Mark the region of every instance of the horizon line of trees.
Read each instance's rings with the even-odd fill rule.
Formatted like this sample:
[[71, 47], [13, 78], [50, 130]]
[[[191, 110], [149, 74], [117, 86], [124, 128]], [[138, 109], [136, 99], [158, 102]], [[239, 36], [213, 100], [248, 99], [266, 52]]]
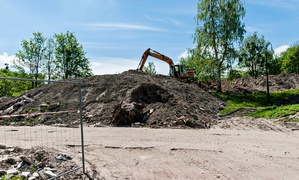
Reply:
[[[9, 64], [5, 64], [6, 68], [0, 69], [0, 76], [6, 77], [24, 78], [38, 80], [58, 80], [70, 78], [85, 77], [93, 75], [90, 65], [89, 59], [85, 56], [86, 52], [83, 50], [83, 46], [78, 42], [73, 32], [68, 31], [65, 33], [54, 34], [53, 37], [46, 38], [41, 32], [33, 32], [33, 37], [28, 40], [22, 40], [21, 44], [21, 48], [15, 55], [15, 59], [13, 59], [11, 67], [16, 70], [11, 71]], [[44, 83], [36, 81], [28, 82], [7, 80], [0, 80], [0, 96], [15, 96], [34, 88]]]
[[[16, 58], [12, 61], [12, 67], [16, 69], [18, 72], [29, 75], [29, 77], [35, 80], [54, 80], [65, 79], [73, 77], [84, 77], [93, 75], [90, 65], [89, 59], [85, 57], [86, 52], [84, 52], [82, 45], [78, 43], [77, 39], [73, 33], [68, 31], [66, 33], [62, 33], [56, 34], [52, 37], [47, 38], [40, 32], [33, 32], [33, 37], [28, 40], [22, 40], [21, 45], [21, 49], [15, 54]], [[38, 83], [35, 83], [31, 86], [36, 87]]]
[[193, 35], [195, 46], [194, 48], [188, 49], [188, 57], [180, 59], [180, 63], [191, 69], [195, 69], [196, 81], [200, 82], [209, 81], [218, 81], [217, 91], [222, 92], [221, 79], [225, 76], [230, 79], [241, 77], [255, 77], [265, 75], [267, 71], [271, 74], [278, 74], [284, 72], [295, 73], [299, 74], [299, 47], [298, 43], [289, 48], [278, 57], [274, 57], [274, 53], [270, 42], [266, 40], [264, 36], [255, 32], [244, 37], [246, 32], [245, 25], [242, 20], [245, 16], [246, 12], [244, 7], [244, 3], [240, 0], [224, 0], [220, 1], [216, 0], [198, 0], [196, 20], [196, 28]]

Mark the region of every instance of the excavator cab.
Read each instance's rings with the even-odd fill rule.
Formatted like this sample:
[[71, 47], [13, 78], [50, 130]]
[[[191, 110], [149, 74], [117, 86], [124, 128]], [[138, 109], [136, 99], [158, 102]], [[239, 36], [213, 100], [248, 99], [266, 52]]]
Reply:
[[194, 71], [188, 71], [188, 70], [186, 71], [183, 65], [181, 65], [177, 64], [179, 65], [174, 65], [170, 67], [170, 70], [169, 75], [180, 79], [184, 79], [193, 78], [194, 76]]

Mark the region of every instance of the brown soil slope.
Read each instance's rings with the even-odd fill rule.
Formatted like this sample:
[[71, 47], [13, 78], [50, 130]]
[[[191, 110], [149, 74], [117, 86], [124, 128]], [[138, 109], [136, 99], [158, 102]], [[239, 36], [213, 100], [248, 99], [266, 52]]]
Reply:
[[[253, 78], [250, 77], [246, 78], [240, 78], [232, 80], [228, 80], [226, 79], [222, 80], [222, 91], [225, 92], [235, 92], [239, 93], [254, 92], [266, 92], [266, 76], [259, 76], [261, 77]], [[269, 78], [269, 87], [271, 92], [275, 91], [279, 91], [292, 89], [299, 88], [299, 75], [295, 74], [285, 73], [281, 73], [283, 74], [275, 75], [270, 75]], [[208, 90], [212, 89], [216, 89], [217, 85], [216, 81], [211, 83], [203, 84], [202, 83], [201, 87]]]
[[[127, 104], [137, 103], [142, 105], [142, 117], [137, 122], [131, 125], [144, 125], [152, 127], [174, 127], [178, 128], [182, 127], [203, 128], [209, 127], [217, 115], [219, 107], [224, 104], [222, 102], [197, 86], [193, 84], [181, 82], [174, 78], [160, 75], [150, 75], [145, 73], [133, 71], [128, 71], [121, 74], [105, 75], [79, 79], [81, 80], [82, 90], [83, 112], [83, 121], [90, 125], [103, 126], [109, 125], [113, 119], [113, 113], [115, 107], [123, 102]], [[70, 84], [57, 83], [55, 84], [45, 85], [39, 88], [32, 90], [20, 97], [7, 103], [1, 103], [0, 114], [13, 114], [28, 113], [40, 110], [41, 105], [46, 106], [47, 111], [56, 112], [70, 110], [75, 110], [75, 113], [47, 115], [42, 115], [35, 117], [25, 117], [30, 121], [39, 124], [63, 124], [74, 125], [78, 124], [79, 115], [77, 114], [79, 104], [78, 97], [78, 89], [76, 84]], [[7, 122], [2, 120], [2, 123]]]

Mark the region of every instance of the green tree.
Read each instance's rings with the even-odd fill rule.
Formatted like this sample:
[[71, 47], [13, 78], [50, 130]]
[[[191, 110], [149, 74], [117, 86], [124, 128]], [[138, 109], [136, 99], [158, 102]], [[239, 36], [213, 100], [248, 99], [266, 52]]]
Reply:
[[[27, 81], [18, 81], [5, 79], [1, 79], [3, 80], [0, 80], [0, 96], [18, 96], [23, 93], [27, 91], [32, 88], [32, 86], [31, 82]], [[30, 76], [29, 74], [25, 74], [22, 72], [15, 72], [8, 70], [10, 69], [2, 68], [4, 69], [0, 69], [0, 76], [3, 77], [12, 78], [10, 77], [19, 78], [29, 78]]]
[[46, 44], [45, 59], [45, 65], [44, 63], [46, 78], [47, 76], [47, 80], [51, 80], [55, 79], [55, 73], [57, 73], [57, 71], [55, 71], [55, 60], [54, 62], [55, 54], [54, 52], [55, 48], [55, 42], [53, 38], [51, 37], [47, 40]]
[[196, 19], [197, 25], [194, 35], [194, 40], [197, 44], [197, 53], [201, 54], [204, 59], [208, 59], [212, 60], [215, 64], [217, 76], [217, 91], [222, 91], [221, 84], [221, 77], [224, 71], [227, 67], [231, 66], [232, 62], [236, 55], [234, 45], [242, 40], [245, 32], [245, 24], [241, 21], [245, 14], [245, 10], [243, 4], [240, 0], [199, 0], [198, 2]]
[[194, 48], [188, 50], [188, 56], [185, 58], [181, 58], [180, 60], [180, 64], [184, 65], [187, 69], [193, 69], [195, 72], [195, 76], [197, 81], [200, 82], [210, 81], [214, 81], [217, 79], [216, 76], [216, 67], [214, 61], [210, 59], [206, 58], [204, 58], [198, 54], [196, 49]]
[[279, 59], [281, 63], [281, 67], [283, 72], [294, 73], [299, 74], [299, 45], [295, 45], [289, 48], [281, 54], [281, 56], [277, 59]]
[[[20, 71], [25, 73], [28, 68], [29, 72], [29, 75], [35, 79], [36, 81], [40, 76], [40, 72], [43, 61], [45, 49], [44, 42], [45, 44], [46, 39], [42, 34], [41, 32], [33, 32], [33, 38], [31, 38], [28, 42], [27, 40], [23, 40], [21, 44], [23, 50], [19, 50], [16, 54], [16, 59], [13, 60], [14, 67]], [[37, 87], [38, 83], [37, 80], [36, 82], [32, 82], [32, 87]]]
[[279, 57], [275, 57], [275, 58], [270, 59], [270, 61], [268, 65], [269, 65], [269, 74], [273, 74], [274, 75], [279, 74], [283, 72], [282, 67], [282, 63], [280, 58]]
[[60, 33], [62, 34], [55, 34], [54, 36], [56, 44], [55, 50], [56, 64], [57, 67], [60, 73], [60, 77], [64, 79], [71, 77], [76, 77], [91, 76], [92, 74], [88, 58], [85, 57], [85, 53], [82, 45], [78, 43], [76, 38], [72, 32], [67, 32], [66, 34]]
[[[239, 63], [238, 63], [241, 68], [246, 68], [247, 72], [246, 73], [250, 74], [251, 77], [257, 77], [264, 74], [266, 69], [266, 59], [265, 54], [268, 52], [267, 47], [269, 43], [269, 42], [265, 40], [264, 36], [258, 36], [257, 32], [254, 32], [253, 34], [246, 37], [242, 43], [239, 50]], [[268, 58], [269, 61], [270, 59], [271, 54], [267, 54]]]
[[152, 74], [157, 74], [156, 69], [155, 71], [155, 66], [154, 62], [148, 62], [148, 66], [145, 66], [143, 69], [144, 72]]

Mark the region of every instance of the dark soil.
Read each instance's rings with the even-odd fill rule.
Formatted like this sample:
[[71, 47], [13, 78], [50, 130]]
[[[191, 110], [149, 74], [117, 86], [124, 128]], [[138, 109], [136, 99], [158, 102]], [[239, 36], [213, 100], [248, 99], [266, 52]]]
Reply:
[[[172, 77], [157, 75], [152, 75], [145, 73], [131, 70], [120, 74], [95, 76], [81, 79], [69, 79], [69, 81], [81, 81], [83, 120], [87, 125], [104, 126], [112, 125], [114, 116], [113, 111], [116, 106], [124, 102], [129, 103], [139, 103], [144, 107], [142, 110], [143, 114], [141, 118], [135, 120], [137, 121], [124, 126], [147, 126], [156, 128], [160, 127], [177, 128], [208, 128], [214, 121], [217, 117], [219, 108], [224, 105], [220, 100], [198, 87], [197, 85], [180, 81]], [[56, 112], [69, 110], [74, 112], [50, 115], [40, 115], [33, 117], [23, 117], [14, 119], [14, 123], [25, 124], [48, 124], [65, 124], [69, 126], [77, 126], [79, 123], [79, 114], [77, 113], [79, 109], [78, 92], [77, 84], [73, 84], [55, 83], [56, 84], [44, 85], [36, 89], [31, 90], [27, 93], [12, 101], [0, 104], [0, 114], [17, 114], [30, 113], [43, 110], [46, 111]], [[1, 119], [0, 124], [12, 124], [11, 119]]]
[[[76, 82], [81, 81], [82, 101], [82, 119], [85, 124], [99, 127], [104, 126], [144, 126], [156, 128], [209, 128], [217, 120], [219, 110], [226, 105], [219, 99], [210, 94], [209, 91], [216, 88], [217, 82], [198, 85], [191, 83], [183, 82], [175, 78], [161, 75], [152, 75], [145, 73], [131, 70], [120, 74], [95, 76], [86, 78], [74, 79], [68, 79], [68, 81]], [[33, 125], [37, 124], [75, 126], [79, 126], [79, 93], [77, 84], [63, 83], [54, 83], [31, 90], [25, 94], [15, 99], [4, 98], [0, 99], [0, 114], [32, 114], [38, 112], [64, 112], [57, 114], [36, 114], [32, 116], [9, 118], [0, 119], [0, 124], [9, 125]], [[222, 80], [222, 88], [224, 92], [245, 93], [262, 92], [266, 92], [266, 77], [260, 77], [256, 78], [241, 78], [233, 80]], [[299, 76], [295, 74], [290, 74], [285, 73], [275, 76], [273, 75], [269, 76], [270, 92], [299, 88]], [[299, 95], [293, 97], [285, 100], [280, 104], [298, 103]], [[239, 110], [237, 114], [242, 115]]]
[[[244, 93], [262, 92], [266, 92], [266, 76], [259, 76], [261, 77], [253, 78], [249, 77], [245, 78], [239, 78], [232, 80], [225, 79], [221, 81], [222, 89], [223, 92]], [[285, 90], [295, 89], [299, 87], [299, 75], [295, 74], [287, 73], [281, 73], [283, 74], [275, 75], [269, 75], [269, 86], [270, 92], [280, 91]], [[216, 90], [217, 88], [217, 82], [208, 82], [210, 83], [206, 83], [200, 84], [200, 87], [206, 90], [212, 90], [212, 89]]]

